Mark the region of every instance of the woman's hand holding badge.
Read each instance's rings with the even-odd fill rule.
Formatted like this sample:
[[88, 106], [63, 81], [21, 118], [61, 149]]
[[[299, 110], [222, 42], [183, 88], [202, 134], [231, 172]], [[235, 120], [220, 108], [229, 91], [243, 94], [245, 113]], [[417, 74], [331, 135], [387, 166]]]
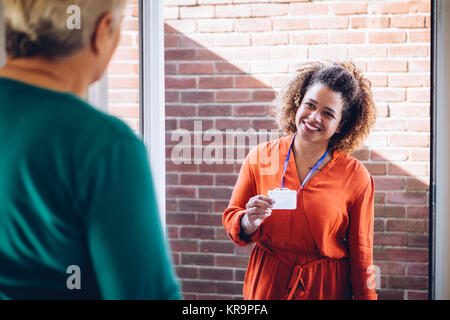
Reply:
[[251, 198], [246, 205], [246, 209], [247, 211], [241, 221], [241, 227], [247, 235], [252, 235], [258, 228], [261, 224], [263, 220], [271, 215], [272, 209], [274, 202], [272, 198], [260, 195]]

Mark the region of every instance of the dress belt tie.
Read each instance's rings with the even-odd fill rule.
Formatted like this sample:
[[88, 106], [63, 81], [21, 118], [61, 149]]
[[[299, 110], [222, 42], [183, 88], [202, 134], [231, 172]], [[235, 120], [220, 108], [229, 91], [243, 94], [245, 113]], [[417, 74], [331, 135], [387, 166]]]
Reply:
[[266, 252], [274, 256], [286, 264], [290, 266], [295, 267], [294, 268], [288, 287], [290, 289], [287, 300], [292, 300], [293, 297], [298, 287], [299, 283], [300, 283], [304, 291], [305, 288], [302, 277], [302, 273], [304, 269], [309, 268], [328, 261], [332, 258], [323, 257], [308, 263], [299, 265], [296, 265], [287, 259], [281, 256], [276, 254], [271, 250], [264, 244], [260, 242], [257, 242], [257, 246]]

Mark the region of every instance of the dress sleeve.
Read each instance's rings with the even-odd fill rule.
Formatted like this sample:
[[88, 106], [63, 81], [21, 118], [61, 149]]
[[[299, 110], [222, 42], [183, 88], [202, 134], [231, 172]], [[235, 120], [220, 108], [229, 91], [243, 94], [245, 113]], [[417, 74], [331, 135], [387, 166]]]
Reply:
[[128, 138], [122, 141], [114, 142], [90, 168], [86, 174], [84, 181], [87, 185], [82, 215], [85, 227], [87, 245], [100, 291], [104, 300], [176, 300], [180, 298], [179, 289], [170, 258], [170, 252], [162, 231], [156, 197], [147, 155], [145, 147], [140, 140]]
[[246, 158], [241, 168], [239, 176], [232, 193], [231, 199], [227, 208], [224, 212], [222, 221], [225, 229], [232, 241], [238, 245], [245, 246], [256, 242], [259, 238], [261, 231], [261, 226], [249, 237], [245, 235], [241, 229], [241, 220], [246, 213], [246, 204], [250, 198], [256, 195], [256, 183], [249, 162], [250, 153]]
[[348, 237], [350, 261], [350, 274], [353, 291], [353, 299], [362, 300], [376, 300], [377, 296], [375, 289], [375, 278], [373, 262], [373, 246], [374, 212], [374, 185], [373, 178], [370, 176], [370, 181], [353, 204], [350, 211], [350, 220], [349, 224]]

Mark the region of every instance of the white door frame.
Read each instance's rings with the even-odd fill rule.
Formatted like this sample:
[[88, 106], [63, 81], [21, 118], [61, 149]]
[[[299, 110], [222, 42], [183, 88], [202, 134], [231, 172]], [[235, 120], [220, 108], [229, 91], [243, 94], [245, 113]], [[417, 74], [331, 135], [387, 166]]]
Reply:
[[144, 142], [147, 146], [152, 170], [153, 179], [157, 195], [160, 212], [161, 222], [165, 231], [166, 192], [165, 139], [165, 87], [164, 48], [164, 20], [163, 1], [155, 0], [139, 0], [140, 62], [140, 95], [141, 117], [141, 131]]

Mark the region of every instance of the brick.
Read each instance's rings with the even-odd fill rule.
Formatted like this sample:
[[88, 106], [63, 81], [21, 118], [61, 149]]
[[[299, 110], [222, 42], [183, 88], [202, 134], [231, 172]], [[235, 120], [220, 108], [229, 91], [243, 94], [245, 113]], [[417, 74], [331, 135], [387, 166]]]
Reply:
[[218, 91], [216, 95], [216, 102], [222, 103], [226, 102], [229, 103], [246, 102], [250, 102], [252, 96], [250, 91]]
[[387, 87], [388, 85], [388, 78], [386, 75], [380, 74], [366, 74], [366, 78], [369, 80], [373, 87]]
[[291, 34], [289, 40], [291, 44], [302, 44], [306, 45], [319, 44], [325, 44], [327, 41], [327, 37], [326, 33], [322, 32], [316, 32], [312, 32], [300, 33], [298, 32]]
[[246, 256], [240, 256], [220, 255], [216, 255], [216, 266], [225, 267], [242, 268], [246, 268], [249, 260], [250, 259]]
[[406, 121], [403, 119], [395, 119], [382, 117], [378, 117], [376, 121], [374, 128], [373, 126], [373, 131], [406, 131]]
[[[387, 203], [394, 204], [425, 204], [426, 202], [426, 194], [422, 192], [408, 192], [410, 191], [404, 192], [395, 191], [393, 192], [389, 192], [387, 195]], [[396, 231], [395, 229], [391, 229], [391, 231]]]
[[179, 204], [180, 210], [180, 211], [185, 212], [183, 211], [190, 212], [212, 212], [214, 203], [210, 201], [200, 200], [191, 199], [189, 200], [180, 200]]
[[289, 11], [289, 4], [279, 4], [273, 3], [271, 4], [253, 4], [252, 6], [251, 15], [254, 17], [259, 17], [263, 16], [266, 17], [280, 16], [287, 15]]
[[190, 75], [195, 74], [211, 74], [214, 72], [213, 69], [213, 64], [211, 63], [179, 63], [178, 65], [179, 73], [182, 74]]
[[265, 18], [250, 18], [246, 19], [236, 19], [234, 23], [235, 23], [235, 31], [238, 32], [266, 32], [271, 31], [271, 19]]
[[400, 232], [423, 232], [426, 230], [425, 227], [425, 223], [423, 220], [419, 220], [415, 219], [414, 220], [396, 219], [388, 219], [386, 223], [386, 227], [387, 231]]
[[230, 4], [234, 1], [230, 0], [197, 0], [197, 3], [198, 5], [211, 4], [217, 5], [222, 4]]
[[381, 261], [375, 261], [375, 265], [379, 266], [381, 270], [381, 275], [405, 275], [406, 265], [405, 263], [401, 262]]
[[380, 43], [378, 44], [387, 43], [402, 43], [406, 42], [407, 38], [407, 33], [403, 31], [383, 31], [381, 32], [369, 32], [368, 35], [368, 42], [371, 43]]
[[407, 13], [409, 10], [408, 5], [406, 1], [393, 1], [389, 0], [391, 1], [382, 1], [370, 2], [368, 12], [374, 14], [398, 14]]
[[252, 35], [252, 45], [257, 46], [267, 46], [284, 45], [288, 44], [289, 41], [287, 33], [273, 32], [269, 33], [256, 33]]
[[209, 253], [234, 253], [234, 247], [235, 245], [230, 241], [202, 241], [200, 244], [200, 252]]
[[333, 14], [340, 15], [361, 14], [367, 13], [368, 8], [368, 4], [364, 2], [360, 1], [337, 1], [339, 2], [335, 2], [331, 3], [331, 11]]
[[430, 50], [429, 46], [401, 46], [397, 47], [393, 47], [389, 48], [389, 57], [394, 57], [392, 58], [401, 57], [425, 57], [429, 56], [429, 50]]
[[368, 61], [368, 72], [407, 72], [408, 70], [408, 62], [403, 60], [374, 60], [372, 61]]
[[311, 19], [309, 18], [305, 18], [298, 17], [294, 18], [276, 18], [272, 19], [273, 26], [273, 30], [280, 31], [293, 30], [297, 31], [298, 30], [307, 30], [311, 28]]
[[409, 12], [414, 13], [421, 13], [419, 12], [426, 13], [430, 13], [431, 9], [431, 1], [429, 0], [411, 0], [413, 1], [408, 1], [408, 8]]
[[175, 252], [197, 252], [198, 250], [198, 241], [180, 240], [171, 240], [170, 243], [171, 250]]
[[405, 182], [403, 178], [395, 177], [374, 177], [375, 188], [378, 190], [403, 190], [405, 187]]
[[203, 33], [214, 33], [229, 32], [233, 31], [234, 26], [233, 25], [233, 20], [231, 19], [221, 19], [215, 18], [217, 19], [204, 19], [200, 20], [200, 18], [197, 22], [198, 26], [198, 32]]
[[284, 73], [288, 72], [288, 62], [284, 61], [266, 61], [264, 62], [253, 62], [251, 66], [251, 69], [252, 73]]
[[212, 281], [203, 281], [187, 280], [183, 280], [181, 283], [181, 288], [183, 292], [187, 292], [206, 293], [215, 293], [216, 289], [217, 283]]
[[266, 88], [271, 86], [267, 84], [260, 80], [261, 78], [262, 77], [255, 78], [257, 77], [249, 76], [236, 76], [235, 79], [235, 88]]
[[418, 219], [422, 218], [424, 219], [428, 219], [430, 214], [428, 206], [408, 206], [407, 209], [407, 218], [418, 218]]
[[357, 28], [371, 28], [369, 29], [378, 28], [388, 28], [389, 26], [389, 19], [388, 17], [372, 16], [368, 15], [370, 16], [351, 16], [351, 27], [356, 29]]
[[165, 50], [165, 60], [168, 61], [174, 60], [176, 61], [191, 60], [195, 60], [196, 58], [196, 50], [188, 49], [168, 49], [170, 50]]
[[213, 89], [228, 88], [232, 88], [233, 86], [233, 77], [229, 76], [214, 76], [212, 77], [200, 77], [199, 80], [199, 88], [202, 89]]
[[431, 39], [431, 34], [430, 30], [417, 30], [412, 31], [409, 31], [409, 42], [423, 42], [430, 43]]
[[382, 206], [375, 206], [375, 216], [378, 217], [385, 217], [400, 218], [404, 218], [406, 210], [403, 206], [389, 206], [386, 205]]
[[392, 288], [415, 289], [413, 290], [426, 290], [428, 286], [428, 283], [427, 278], [423, 277], [415, 277], [407, 276], [401, 277], [393, 276], [389, 278], [389, 287]]
[[186, 7], [180, 7], [179, 10], [179, 15], [181, 19], [194, 19], [209, 18], [213, 18], [214, 16], [215, 10], [214, 6], [188, 6]]
[[231, 110], [231, 106], [227, 105], [218, 105], [214, 104], [216, 105], [209, 105], [199, 106], [198, 109], [198, 116], [203, 117], [226, 116], [231, 116], [232, 112]]
[[179, 44], [180, 48], [195, 48], [212, 47], [214, 43], [214, 35], [212, 34], [192, 34], [188, 36], [184, 35], [178, 35], [177, 37], [179, 40]]
[[267, 113], [267, 106], [265, 105], [241, 105], [237, 106], [234, 106], [232, 110], [233, 110], [233, 116], [239, 117], [252, 116], [259, 116], [263, 115]]
[[379, 232], [375, 232], [374, 235], [374, 245], [387, 246], [406, 246], [407, 242], [407, 236], [405, 233], [401, 233], [395, 234], [396, 233]]
[[215, 13], [216, 17], [222, 18], [225, 17], [248, 17], [252, 16], [252, 13], [251, 6], [246, 4], [239, 4], [235, 5], [217, 5], [215, 8]]
[[203, 187], [199, 188], [199, 198], [208, 199], [230, 199], [231, 197], [232, 189], [230, 188], [220, 188], [216, 187], [202, 188]]
[[364, 32], [354, 31], [340, 31], [338, 32], [329, 32], [328, 35], [328, 43], [335, 44], [360, 44], [364, 43], [366, 38], [366, 34]]
[[386, 249], [387, 253], [387, 259], [394, 261], [401, 261], [422, 262], [427, 262], [428, 260], [428, 250], [423, 249], [401, 248], [388, 248], [390, 249]]
[[252, 101], [255, 102], [272, 102], [275, 98], [275, 91], [271, 90], [256, 90], [254, 91], [253, 92], [253, 96]]
[[197, 87], [197, 82], [195, 78], [191, 78], [181, 77], [183, 78], [177, 77], [166, 77], [165, 80], [165, 87], [168, 89], [192, 89]]
[[[198, 49], [197, 52], [197, 59], [199, 62], [216, 61], [227, 61], [232, 59], [234, 54], [234, 50], [233, 48], [229, 48], [221, 47], [222, 48], [202, 49]], [[217, 69], [216, 72], [220, 72]]]
[[400, 162], [395, 164], [389, 163], [388, 166], [388, 174], [391, 175], [417, 176], [427, 176], [428, 174], [428, 167], [426, 164], [410, 163]]
[[428, 300], [428, 291], [408, 291], [406, 292], [407, 296], [406, 299], [409, 300]]
[[429, 246], [429, 235], [427, 234], [408, 234], [408, 247], [424, 247], [424, 248]]
[[167, 197], [186, 198], [195, 198], [196, 196], [196, 189], [194, 188], [188, 187], [168, 186], [166, 188], [166, 195]]
[[236, 55], [235, 56], [236, 60], [269, 60], [271, 52], [270, 53], [270, 48], [252, 47], [248, 47], [250, 48], [243, 48], [239, 50], [236, 51]]
[[349, 18], [345, 16], [334, 16], [330, 17], [326, 16], [327, 17], [315, 17], [311, 18], [311, 28], [314, 29], [344, 29], [348, 28], [349, 24]]
[[198, 268], [192, 267], [187, 267], [177, 266], [176, 269], [176, 273], [179, 278], [184, 279], [197, 279], [198, 277]]
[[183, 185], [190, 185], [195, 186], [200, 185], [204, 186], [205, 185], [213, 185], [213, 180], [214, 180], [212, 175], [207, 175], [201, 174], [203, 175], [193, 174], [181, 174], [180, 179], [180, 184]]
[[407, 179], [406, 186], [406, 190], [418, 190], [425, 191], [429, 190], [429, 185], [430, 181], [429, 177], [408, 177]]
[[382, 46], [366, 45], [365, 43], [364, 45], [356, 46], [349, 46], [348, 49], [348, 56], [351, 57], [366, 58], [364, 57], [371, 58], [386, 58], [387, 56], [387, 48]]
[[390, 145], [392, 146], [413, 147], [428, 147], [428, 137], [425, 135], [419, 135], [410, 134], [406, 135], [392, 135], [390, 138]]
[[276, 47], [271, 49], [271, 58], [274, 59], [292, 60], [293, 59], [307, 59], [308, 57], [308, 48], [306, 47], [292, 46], [278, 46]]
[[407, 91], [408, 101], [411, 102], [421, 103], [425, 102], [429, 103], [431, 99], [431, 93], [430, 88], [412, 88], [414, 89], [409, 88]]
[[431, 77], [427, 74], [428, 75], [406, 74], [397, 74], [393, 75], [389, 75], [389, 86], [392, 87], [425, 87], [429, 86], [430, 78]]
[[341, 58], [346, 56], [347, 54], [347, 46], [335, 45], [327, 45], [325, 46], [314, 46], [309, 49], [310, 51], [309, 55], [314, 58], [317, 59], [341, 59]]
[[238, 47], [243, 46], [245, 47], [250, 46], [251, 41], [250, 38], [250, 34], [244, 33], [232, 33], [228, 34], [223, 34], [219, 35], [214, 39], [216, 40], [215, 44], [216, 46], [231, 47]]
[[370, 155], [370, 159], [373, 161], [407, 161], [409, 158], [409, 152], [408, 150], [398, 149], [372, 149]]
[[215, 237], [215, 232], [214, 228], [213, 228], [205, 226], [198, 227], [200, 226], [182, 226], [180, 230], [180, 238], [197, 239], [214, 239]]
[[390, 19], [390, 27], [393, 28], [424, 28], [425, 26], [425, 17], [420, 15], [395, 15], [397, 16], [392, 16]]
[[208, 103], [213, 102], [215, 101], [214, 92], [206, 91], [197, 91], [193, 92], [182, 92], [181, 95], [181, 101], [184, 103]]
[[399, 102], [403, 102], [406, 101], [406, 90], [402, 88], [374, 88], [372, 89], [374, 101]]
[[[198, 226], [211, 226], [223, 228], [222, 221], [222, 215], [223, 211], [218, 214], [216, 214], [215, 205], [216, 201], [214, 201], [214, 207], [212, 210], [211, 214], [203, 213], [199, 213], [197, 216], [197, 222], [196, 222]], [[216, 239], [218, 238], [218, 234], [216, 232]]]
[[184, 33], [182, 34], [188, 33], [192, 33], [196, 31], [197, 29], [197, 22], [194, 20], [168, 20], [166, 21], [165, 22], [164, 31], [166, 34], [169, 33]]
[[327, 15], [329, 12], [329, 8], [328, 4], [318, 3], [312, 2], [310, 3], [291, 4], [290, 8], [289, 15], [296, 16], [322, 15]]
[[410, 152], [410, 157], [412, 161], [430, 161], [430, 149], [428, 148], [424, 149], [411, 149]]
[[414, 59], [414, 60], [409, 61], [408, 65], [409, 67], [409, 72], [430, 72], [431, 68], [431, 59], [419, 60]]
[[197, 4], [197, 0], [164, 0], [164, 6], [184, 6], [195, 5]]
[[212, 269], [200, 268], [199, 273], [199, 278], [205, 280], [214, 280], [229, 281], [233, 280], [233, 270], [229, 269], [221, 269], [223, 268], [217, 269]]
[[421, 117], [429, 117], [429, 104], [407, 104], [399, 103], [401, 104], [394, 103], [396, 104], [390, 104], [390, 116], [393, 117], [403, 117], [405, 118], [412, 117], [416, 118]]
[[417, 263], [411, 262], [407, 264], [407, 275], [412, 275], [410, 276], [419, 275], [424, 276], [428, 275], [428, 267], [429, 269], [428, 263]]

